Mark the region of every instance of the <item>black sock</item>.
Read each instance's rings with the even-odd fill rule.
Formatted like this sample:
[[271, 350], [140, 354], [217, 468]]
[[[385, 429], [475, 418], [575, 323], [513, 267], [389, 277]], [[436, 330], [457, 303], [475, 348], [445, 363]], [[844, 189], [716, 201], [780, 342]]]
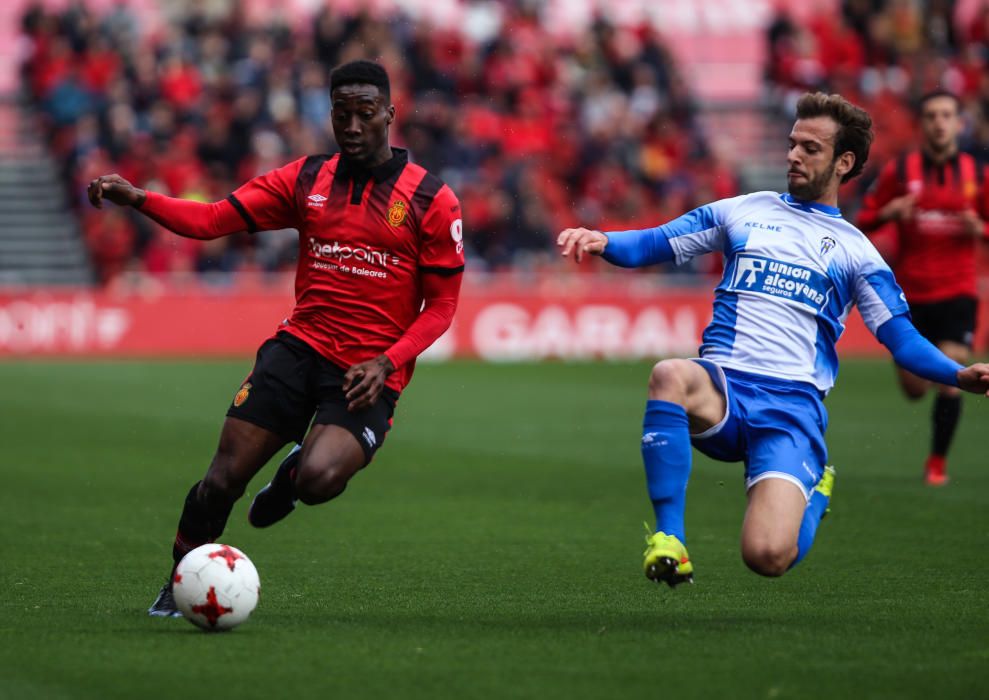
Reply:
[[937, 394], [934, 403], [932, 419], [933, 419], [933, 427], [932, 454], [940, 456], [946, 456], [948, 450], [960, 418], [962, 398], [959, 394], [954, 396]]
[[202, 482], [197, 482], [190, 490], [186, 498], [173, 546], [173, 559], [176, 564], [191, 550], [204, 544], [215, 541], [223, 532], [233, 506], [233, 501], [210, 503], [200, 497], [200, 486]]
[[296, 497], [295, 486], [295, 478], [299, 461], [301, 454], [301, 446], [297, 446], [281, 463], [272, 481], [273, 487], [279, 491], [284, 491], [290, 494], [293, 499]]

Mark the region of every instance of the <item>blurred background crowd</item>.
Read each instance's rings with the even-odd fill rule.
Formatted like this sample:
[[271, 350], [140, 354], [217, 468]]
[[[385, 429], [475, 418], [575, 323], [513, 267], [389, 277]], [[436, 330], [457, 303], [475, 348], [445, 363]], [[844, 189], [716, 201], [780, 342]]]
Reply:
[[784, 9], [776, 14], [767, 30], [768, 49], [765, 75], [770, 94], [786, 112], [803, 91], [822, 89], [839, 93], [866, 108], [874, 118], [877, 140], [870, 159], [873, 175], [877, 165], [913, 144], [916, 127], [915, 107], [919, 97], [936, 88], [947, 89], [960, 97], [967, 117], [961, 147], [985, 162], [989, 157], [989, 2], [983, 2], [967, 21], [959, 21], [955, 0], [842, 0], [840, 13], [822, 11], [814, 13], [806, 23], [797, 23]]
[[[401, 10], [371, 14], [326, 7], [288, 22], [275, 11], [263, 22], [252, 23], [236, 2], [175, 4], [163, 23], [150, 32], [124, 1], [98, 13], [77, 2], [59, 11], [32, 6], [22, 17], [22, 88], [38, 114], [78, 216], [93, 261], [104, 284], [132, 270], [159, 276], [177, 271], [292, 270], [298, 242], [288, 231], [239, 236], [208, 242], [179, 239], [127, 211], [109, 209], [99, 215], [84, 205], [84, 184], [94, 176], [115, 171], [137, 185], [179, 197], [214, 201], [250, 178], [306, 154], [336, 150], [329, 126], [328, 72], [342, 61], [366, 57], [380, 60], [390, 72], [398, 117], [391, 141], [410, 149], [413, 159], [443, 177], [462, 199], [469, 264], [473, 270], [536, 269], [553, 263], [552, 239], [561, 228], [577, 224], [610, 230], [656, 225], [706, 201], [733, 195], [750, 186], [741, 163], [717, 147], [698, 116], [702, 107], [663, 37], [651, 24], [616, 26], [598, 18], [576, 36], [546, 32], [539, 2], [466, 2], [465, 21], [449, 29], [414, 20]], [[989, 2], [963, 27], [954, 20], [954, 0], [843, 0], [840, 13], [821, 11], [800, 22], [780, 8], [766, 28], [765, 88], [758, 107], [779, 123], [779, 143], [783, 148], [793, 101], [804, 90], [838, 91], [872, 111], [880, 136], [866, 176], [851, 188], [843, 203], [850, 210], [884, 159], [911, 144], [915, 130], [912, 106], [919, 94], [940, 85], [961, 95], [968, 120], [963, 146], [983, 159], [989, 156]]]

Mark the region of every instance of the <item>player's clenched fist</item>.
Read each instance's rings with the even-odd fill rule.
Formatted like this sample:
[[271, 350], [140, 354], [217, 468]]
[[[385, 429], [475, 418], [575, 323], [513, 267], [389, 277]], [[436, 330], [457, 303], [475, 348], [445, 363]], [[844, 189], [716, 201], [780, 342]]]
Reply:
[[88, 199], [95, 208], [102, 208], [102, 200], [106, 199], [120, 206], [139, 206], [144, 200], [146, 195], [144, 190], [137, 188], [116, 173], [97, 177], [89, 183], [87, 190]]
[[566, 229], [559, 234], [557, 244], [561, 249], [562, 256], [567, 257], [573, 252], [575, 262], [581, 262], [585, 254], [602, 255], [608, 242], [608, 237], [601, 232], [582, 228]]
[[980, 393], [989, 397], [989, 364], [983, 363], [977, 363], [960, 370], [957, 375], [959, 387], [965, 391], [973, 393]]

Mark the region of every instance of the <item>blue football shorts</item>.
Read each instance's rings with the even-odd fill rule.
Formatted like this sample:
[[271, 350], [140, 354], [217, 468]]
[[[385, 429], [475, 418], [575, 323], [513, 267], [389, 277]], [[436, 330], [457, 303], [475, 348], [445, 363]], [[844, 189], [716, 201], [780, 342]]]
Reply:
[[746, 490], [765, 478], [782, 478], [796, 484], [808, 499], [822, 475], [828, 457], [824, 436], [829, 420], [819, 391], [809, 383], [788, 381], [721, 367], [710, 360], [693, 359], [706, 370], [717, 388], [726, 398], [727, 407], [726, 414], [720, 423], [701, 433], [690, 436], [693, 446], [706, 455], [719, 461], [744, 462]]

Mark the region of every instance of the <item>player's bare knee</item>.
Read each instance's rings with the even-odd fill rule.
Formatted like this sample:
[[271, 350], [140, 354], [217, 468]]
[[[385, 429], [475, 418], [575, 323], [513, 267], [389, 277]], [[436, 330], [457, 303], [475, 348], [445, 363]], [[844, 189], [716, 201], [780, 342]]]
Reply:
[[650, 399], [670, 401], [678, 403], [682, 403], [686, 399], [690, 366], [690, 361], [676, 359], [662, 360], [654, 366], [650, 374], [648, 390]]
[[795, 547], [791, 545], [782, 546], [767, 542], [753, 545], [743, 546], [742, 553], [743, 561], [749, 569], [758, 574], [767, 577], [779, 577], [786, 573], [796, 554]]
[[296, 480], [296, 493], [300, 501], [307, 505], [314, 505], [326, 502], [338, 496], [345, 490], [351, 474], [347, 470], [331, 467], [321, 469], [301, 469]]

